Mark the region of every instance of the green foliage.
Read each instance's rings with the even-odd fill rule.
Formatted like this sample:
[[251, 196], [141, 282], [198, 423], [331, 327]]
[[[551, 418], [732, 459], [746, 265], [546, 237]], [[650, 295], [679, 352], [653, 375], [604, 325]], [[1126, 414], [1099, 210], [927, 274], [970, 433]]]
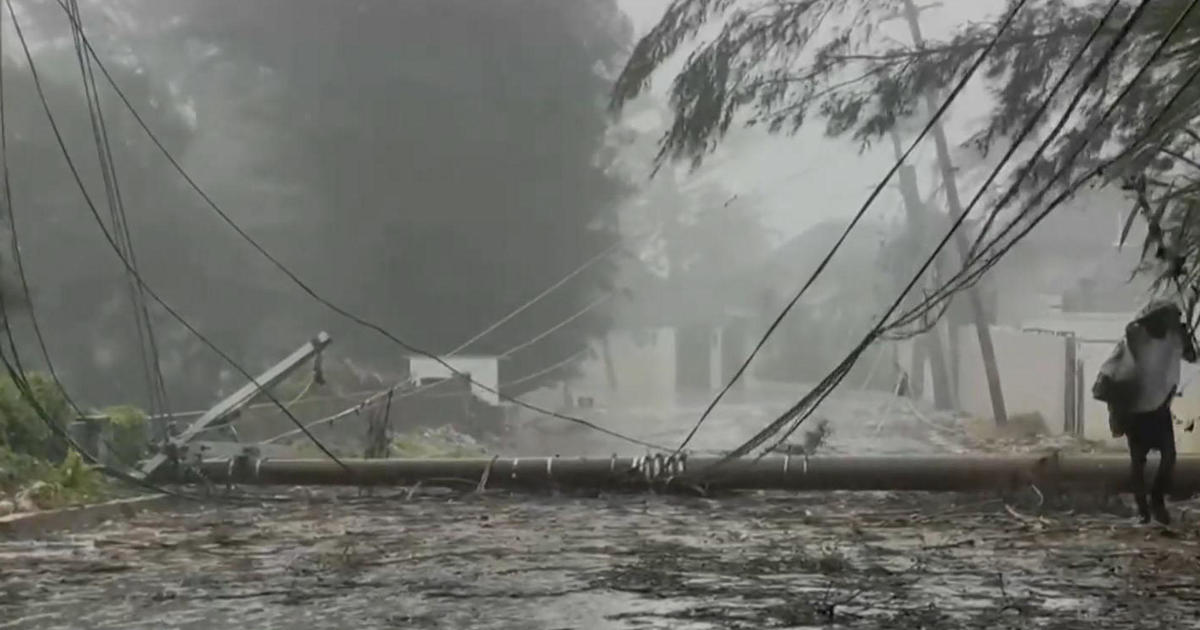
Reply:
[[144, 411], [136, 407], [126, 405], [106, 408], [100, 413], [108, 418], [110, 431], [110, 438], [109, 443], [115, 452], [113, 454], [117, 461], [125, 463], [132, 463], [146, 455], [150, 438], [148, 416]]
[[67, 498], [74, 497], [95, 497], [105, 489], [105, 479], [96, 469], [86, 464], [82, 456], [73, 449], [68, 451], [67, 455], [64, 459], [55, 469], [53, 481], [58, 487], [62, 496]]
[[[878, 36], [880, 23], [901, 11], [903, 2], [820, 0], [748, 6], [714, 0], [680, 0], [660, 23], [636, 47], [614, 90], [614, 104], [619, 107], [645, 90], [650, 75], [689, 44], [710, 21], [724, 24], [717, 36], [700, 44], [674, 79], [671, 92], [675, 120], [663, 140], [660, 159], [684, 157], [698, 159], [716, 146], [734, 121], [740, 119], [776, 132], [794, 132], [816, 118], [824, 119], [830, 136], [850, 136], [865, 145], [923, 110], [925, 93], [942, 93], [955, 83], [995, 36], [1000, 20], [966, 24], [945, 41], [930, 41], [920, 48]], [[997, 43], [982, 69], [997, 100], [984, 129], [972, 141], [985, 152], [994, 140], [1011, 135], [1024, 125], [1108, 8], [1109, 0], [1096, 0], [1080, 5], [1059, 0], [1029, 0]], [[1142, 81], [1106, 132], [1133, 129], [1144, 120], [1146, 107], [1163, 100], [1158, 82]], [[1145, 60], [1162, 31], [1164, 20], [1146, 19], [1117, 54], [1121, 71]], [[1065, 154], [1083, 141], [1092, 156], [1101, 150], [1104, 138], [1092, 138], [1083, 123], [1067, 130], [1037, 169], [1060, 164]], [[1114, 11], [1097, 41], [1083, 54], [1081, 69], [1097, 63], [1131, 8], [1121, 5]], [[1113, 70], [1100, 73], [1096, 94], [1110, 93], [1127, 74]], [[1081, 109], [1086, 123], [1098, 117], [1103, 99], [1085, 99]], [[1077, 70], [1058, 96], [1064, 103], [1088, 73]], [[1168, 6], [1155, 15], [1175, 15]], [[1164, 65], [1177, 79], [1185, 74]], [[1017, 4], [1009, 0], [1005, 14]], [[1169, 0], [1180, 8], [1187, 3]]]
[[[946, 93], [993, 40], [997, 41], [978, 75], [994, 98], [980, 130], [966, 144], [984, 157], [1025, 128], [1077, 55], [1080, 59], [1050, 102], [1052, 115], [1036, 119], [1035, 128], [1052, 126], [1087, 81], [1091, 86], [1061, 130], [1054, 132], [1045, 152], [1009, 172], [1009, 182], [1030, 201], [1025, 210], [1001, 228], [1013, 232], [983, 249], [986, 256], [999, 252], [1046, 207], [1043, 202], [1072, 184], [1071, 178], [1100, 165], [1106, 182], [1135, 178], [1148, 183], [1142, 213], [1156, 235], [1144, 249], [1156, 256], [1141, 271], [1157, 276], [1162, 284], [1200, 286], [1200, 159], [1200, 134], [1193, 123], [1200, 112], [1200, 82], [1192, 81], [1200, 66], [1200, 11], [1190, 11], [1191, 0], [1136, 2], [1041, 0], [1008, 0], [993, 19], [964, 23], [944, 38], [916, 46], [879, 36], [879, 24], [904, 12], [906, 1], [886, 0], [739, 3], [728, 0], [676, 0], [659, 23], [636, 46], [614, 89], [613, 104], [618, 109], [644, 92], [653, 74], [695, 43], [670, 87], [673, 120], [659, 147], [658, 161], [681, 158], [698, 161], [719, 145], [735, 120], [766, 127], [772, 132], [789, 133], [822, 118], [828, 135], [853, 138], [864, 146], [909, 119], [926, 117], [925, 95]], [[997, 37], [1002, 17], [1015, 16], [1009, 28]], [[700, 38], [705, 26], [721, 26], [712, 38]], [[1128, 21], [1132, 29], [1118, 44], [1117, 37]], [[1113, 106], [1113, 98], [1127, 88], [1124, 98]], [[1145, 69], [1138, 83], [1129, 81]]]
[[398, 435], [392, 441], [391, 452], [393, 457], [408, 458], [457, 458], [480, 457], [486, 455], [486, 450], [468, 437], [445, 428]]
[[[11, 379], [5, 376], [0, 381], [0, 446], [21, 454], [44, 459], [56, 459], [63, 454], [63, 443], [53, 433], [31, 405], [27, 402]], [[37, 403], [50, 418], [60, 426], [64, 426], [72, 417], [64, 395], [51, 378], [41, 373], [33, 373], [26, 376]]]
[[86, 464], [81, 456], [73, 450], [69, 451], [61, 463], [55, 464], [48, 461], [0, 447], [0, 498], [10, 496], [17, 500], [17, 510], [48, 509], [102, 499], [110, 495], [112, 490], [101, 473]]
[[24, 486], [34, 481], [48, 477], [54, 466], [47, 461], [22, 453], [18, 453], [6, 447], [0, 447], [0, 494], [7, 495], [13, 495]]
[[[96, 499], [106, 495], [109, 489], [101, 474], [87, 465], [80, 454], [66, 446], [22, 394], [10, 378], [2, 378], [0, 382], [0, 494], [18, 498], [18, 509], [49, 508]], [[56, 424], [63, 427], [76, 418], [63, 393], [51, 377], [40, 373], [30, 373], [26, 377], [38, 407]], [[120, 421], [123, 427], [137, 426], [132, 413], [127, 413]]]

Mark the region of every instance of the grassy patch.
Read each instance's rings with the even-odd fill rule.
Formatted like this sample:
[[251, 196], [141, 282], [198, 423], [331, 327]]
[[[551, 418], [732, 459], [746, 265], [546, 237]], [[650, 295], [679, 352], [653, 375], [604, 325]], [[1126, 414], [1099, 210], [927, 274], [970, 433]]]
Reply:
[[479, 457], [487, 454], [486, 449], [468, 436], [457, 433], [447, 427], [413, 433], [400, 434], [393, 438], [391, 446], [391, 456], [403, 458], [458, 458]]
[[5, 511], [30, 511], [36, 509], [50, 509], [105, 499], [113, 495], [113, 489], [100, 472], [86, 464], [81, 456], [72, 449], [60, 463], [53, 463], [46, 460], [0, 448], [0, 501], [6, 501]]

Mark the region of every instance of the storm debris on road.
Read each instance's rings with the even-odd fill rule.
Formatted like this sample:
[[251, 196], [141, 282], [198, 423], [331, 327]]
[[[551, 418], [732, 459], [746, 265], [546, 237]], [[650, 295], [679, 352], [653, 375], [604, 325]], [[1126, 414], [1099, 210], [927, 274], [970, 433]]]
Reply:
[[1153, 594], [1154, 620], [1166, 624], [1195, 620], [1200, 591], [1200, 536], [1186, 526], [1175, 532], [1130, 527], [1118, 516], [1006, 510], [1003, 501], [990, 496], [867, 493], [783, 494], [757, 493], [714, 499], [633, 495], [582, 497], [432, 492], [401, 492], [365, 497], [321, 493], [287, 502], [146, 515], [83, 533], [38, 541], [0, 543], [0, 618], [6, 628], [202, 628], [238, 624], [249, 627], [570, 628], [760, 628], [831, 624], [842, 627], [1016, 628], [1102, 620], [1107, 628], [1142, 627], [1148, 594]]

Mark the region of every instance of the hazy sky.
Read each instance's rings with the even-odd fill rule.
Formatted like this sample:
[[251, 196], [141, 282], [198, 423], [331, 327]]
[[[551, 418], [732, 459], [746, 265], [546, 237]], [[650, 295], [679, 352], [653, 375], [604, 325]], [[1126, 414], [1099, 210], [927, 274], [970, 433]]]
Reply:
[[[858, 209], [893, 163], [893, 151], [889, 140], [861, 154], [853, 141], [828, 139], [822, 134], [823, 123], [817, 122], [794, 136], [769, 137], [764, 134], [722, 171], [723, 184], [747, 203], [757, 203], [770, 226], [784, 237], [793, 235], [822, 220], [849, 216]], [[951, 0], [944, 5], [924, 12], [922, 25], [927, 38], [937, 38], [964, 21], [985, 18], [1003, 6], [999, 0]], [[621, 7], [631, 17], [639, 37], [655, 24], [670, 0], [618, 0]], [[973, 118], [965, 113], [984, 109], [988, 100], [981, 92], [970, 94], [964, 92], [955, 109], [956, 115], [948, 129], [952, 143], [964, 137]], [[899, 201], [898, 195], [890, 193], [881, 197], [872, 208], [872, 216], [895, 216]], [[672, 78], [665, 72], [654, 78], [653, 89], [656, 94], [665, 94]], [[893, 36], [907, 42], [907, 28], [896, 22]], [[931, 147], [922, 147], [921, 159], [928, 160], [933, 156]], [[926, 160], [921, 167], [922, 173], [929, 171]]]

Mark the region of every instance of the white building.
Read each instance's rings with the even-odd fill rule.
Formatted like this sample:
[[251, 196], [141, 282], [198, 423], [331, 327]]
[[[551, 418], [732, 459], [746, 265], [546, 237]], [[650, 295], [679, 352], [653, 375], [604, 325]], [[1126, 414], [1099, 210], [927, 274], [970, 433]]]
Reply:
[[[474, 396], [491, 405], [499, 405], [501, 401], [497, 393], [499, 389], [499, 360], [494, 356], [478, 356], [457, 355], [450, 357], [443, 357], [442, 360], [459, 372], [469, 375], [472, 381], [471, 389]], [[419, 386], [454, 377], [455, 373], [440, 362], [430, 358], [421, 356], [410, 356], [408, 359], [411, 378]]]

